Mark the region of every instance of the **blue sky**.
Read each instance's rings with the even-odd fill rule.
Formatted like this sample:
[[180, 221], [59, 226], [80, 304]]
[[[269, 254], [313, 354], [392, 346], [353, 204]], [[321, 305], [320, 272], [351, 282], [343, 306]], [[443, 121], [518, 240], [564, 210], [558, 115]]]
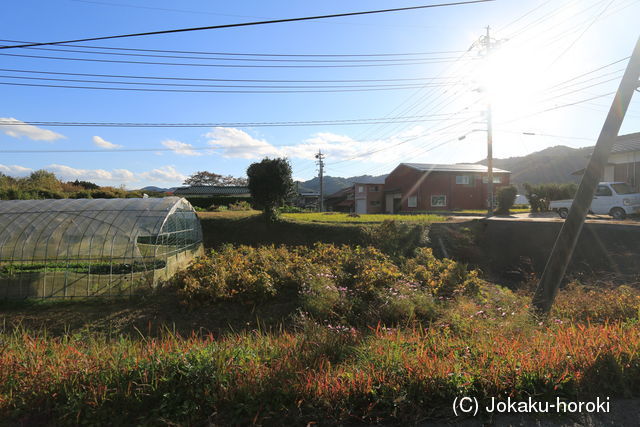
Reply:
[[[42, 49], [13, 49], [0, 51], [0, 84], [3, 95], [0, 110], [0, 150], [45, 151], [38, 153], [1, 153], [0, 172], [19, 176], [44, 167], [65, 179], [87, 179], [101, 184], [137, 188], [148, 185], [174, 186], [199, 169], [242, 177], [248, 165], [266, 156], [289, 156], [296, 179], [309, 179], [317, 173], [313, 155], [319, 149], [326, 153], [327, 175], [340, 176], [387, 173], [402, 161], [433, 163], [476, 162], [486, 155], [483, 111], [489, 98], [494, 109], [494, 157], [517, 156], [559, 144], [575, 147], [591, 145], [598, 134], [626, 61], [606, 66], [629, 55], [636, 40], [639, 0], [498, 0], [490, 3], [304, 22], [79, 43], [83, 47], [47, 46]], [[134, 0], [25, 0], [7, 3], [0, 39], [39, 42], [249, 21], [429, 4], [415, 1], [356, 1], [344, 2], [238, 1], [234, 2]], [[56, 122], [212, 123], [237, 125], [197, 128], [56, 127], [19, 124], [33, 121]], [[295, 93], [261, 93], [161, 92], [22, 86], [26, 84], [183, 90], [294, 90], [290, 86], [306, 86]], [[237, 123], [336, 121], [381, 118], [376, 123], [274, 127], [242, 126]], [[483, 59], [479, 45], [469, 50], [489, 25], [499, 45], [489, 61]], [[640, 102], [636, 96], [622, 131], [640, 131]], [[188, 86], [184, 84], [285, 86], [289, 88], [252, 88]], [[104, 47], [201, 52], [197, 54], [112, 50]], [[286, 82], [216, 82], [192, 79], [281, 80]], [[109, 62], [103, 60], [192, 64], [201, 65], [168, 65]], [[132, 82], [183, 84], [179, 86], [139, 85]], [[342, 92], [300, 92], [300, 90], [338, 90]], [[91, 80], [99, 82], [77, 82], [41, 79]]]

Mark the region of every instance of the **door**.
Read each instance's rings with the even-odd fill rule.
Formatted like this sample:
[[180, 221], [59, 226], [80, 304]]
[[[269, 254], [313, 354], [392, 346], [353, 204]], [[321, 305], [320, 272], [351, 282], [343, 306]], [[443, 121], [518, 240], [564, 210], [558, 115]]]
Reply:
[[364, 199], [357, 199], [356, 202], [355, 209], [356, 207], [355, 212], [358, 214], [366, 214], [366, 200]]
[[591, 205], [591, 211], [595, 214], [608, 214], [612, 206], [612, 202], [614, 197], [611, 188], [607, 185], [598, 185]]

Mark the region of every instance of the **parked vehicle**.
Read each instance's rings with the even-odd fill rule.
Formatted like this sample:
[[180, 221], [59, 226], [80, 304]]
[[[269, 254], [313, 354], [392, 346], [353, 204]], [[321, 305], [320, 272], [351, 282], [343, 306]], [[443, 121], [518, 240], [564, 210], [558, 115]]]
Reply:
[[[611, 216], [615, 219], [624, 219], [627, 215], [640, 213], [640, 193], [636, 192], [633, 188], [626, 183], [622, 182], [602, 182], [598, 184], [589, 212], [595, 214], [606, 214]], [[552, 211], [557, 211], [561, 218], [567, 218], [573, 199], [562, 200], [551, 201], [549, 207]]]

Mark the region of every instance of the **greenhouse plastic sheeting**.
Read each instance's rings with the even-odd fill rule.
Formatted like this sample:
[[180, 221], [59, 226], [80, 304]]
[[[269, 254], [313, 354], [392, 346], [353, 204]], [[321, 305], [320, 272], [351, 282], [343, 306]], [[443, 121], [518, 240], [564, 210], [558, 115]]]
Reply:
[[139, 271], [155, 270], [166, 265], [166, 260], [171, 256], [200, 246], [202, 239], [200, 223], [191, 205], [184, 199], [176, 197], [160, 198], [27, 200], [0, 201], [0, 270], [3, 280], [16, 276], [15, 272], [35, 271], [41, 273], [48, 270], [64, 271], [66, 266], [72, 265], [76, 272], [80, 269], [91, 275], [92, 266], [95, 274], [104, 274], [108, 264], [109, 275], [117, 274], [129, 268], [131, 273]]

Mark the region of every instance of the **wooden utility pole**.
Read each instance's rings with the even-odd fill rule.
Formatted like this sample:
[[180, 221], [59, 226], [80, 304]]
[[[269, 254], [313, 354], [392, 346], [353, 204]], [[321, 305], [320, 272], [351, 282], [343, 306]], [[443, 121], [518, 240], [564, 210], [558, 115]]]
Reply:
[[[486, 119], [487, 123], [487, 191], [488, 203], [487, 216], [491, 216], [493, 213], [494, 200], [493, 187], [493, 163], [492, 146], [493, 138], [492, 115], [491, 94], [488, 92], [487, 101]], [[486, 47], [485, 56], [486, 60], [488, 60], [492, 47], [492, 41], [490, 35], [490, 26], [486, 26], [486, 36], [481, 42]]]
[[533, 306], [538, 314], [547, 314], [550, 310], [573, 253], [579, 236], [582, 229], [598, 183], [602, 175], [613, 145], [618, 134], [634, 91], [640, 86], [640, 39], [639, 37], [622, 79], [584, 174], [582, 178], [568, 215], [561, 229], [548, 260], [533, 299]]
[[319, 179], [320, 191], [318, 208], [320, 212], [324, 212], [324, 192], [323, 179], [324, 157], [325, 155], [321, 153], [321, 150], [319, 150], [315, 157], [318, 161], [319, 169]]

